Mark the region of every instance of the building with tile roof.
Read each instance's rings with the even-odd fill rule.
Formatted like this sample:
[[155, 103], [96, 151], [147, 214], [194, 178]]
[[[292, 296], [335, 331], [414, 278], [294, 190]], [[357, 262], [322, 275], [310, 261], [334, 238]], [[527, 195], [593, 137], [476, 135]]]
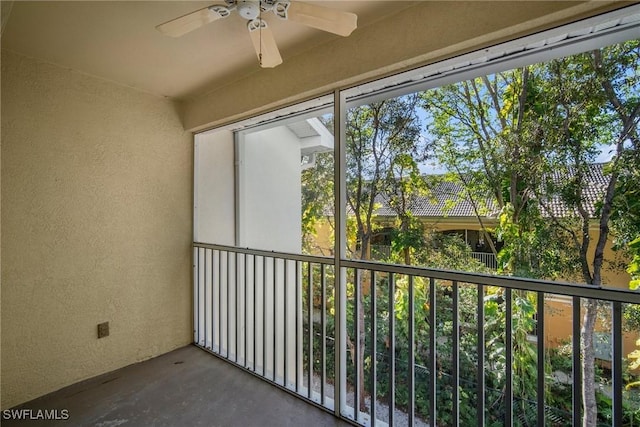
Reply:
[[[470, 246], [474, 257], [480, 260], [493, 269], [497, 269], [497, 261], [487, 241], [487, 236], [482, 230], [482, 224], [490, 232], [497, 224], [500, 208], [495, 198], [489, 194], [481, 200], [472, 201], [465, 192], [462, 184], [445, 180], [443, 176], [426, 175], [430, 191], [426, 194], [411, 197], [408, 203], [410, 212], [424, 224], [425, 228], [449, 234], [457, 234]], [[393, 232], [397, 225], [397, 212], [392, 208], [389, 194], [380, 194], [376, 199], [375, 221], [379, 226], [371, 240], [371, 258], [388, 259]], [[594, 219], [592, 227], [592, 240], [596, 240], [598, 225], [595, 220], [598, 202], [602, 199], [608, 183], [604, 163], [594, 163], [586, 171], [584, 193], [584, 208]], [[540, 205], [547, 207], [542, 212], [542, 216], [552, 216], [558, 218], [578, 215], [577, 207], [568, 205], [557, 195], [547, 195]], [[559, 185], [574, 176], [575, 172], [571, 167], [563, 170], [557, 169], [542, 179], [547, 188], [547, 192], [559, 192]], [[620, 287], [627, 287], [628, 277], [624, 269], [612, 268], [607, 273], [608, 283]], [[609, 243], [605, 258], [612, 261], [619, 255], [613, 252]], [[501, 249], [502, 244], [492, 235], [492, 241], [497, 250]], [[321, 253], [332, 253], [328, 246]], [[539, 194], [546, 193], [541, 190]], [[328, 239], [323, 240], [328, 243]]]
[[[430, 192], [426, 195], [413, 196], [409, 204], [409, 209], [415, 217], [426, 218], [476, 218], [476, 208], [481, 216], [490, 220], [496, 218], [500, 209], [496, 200], [489, 194], [481, 200], [475, 200], [475, 205], [465, 192], [462, 184], [435, 178], [425, 175]], [[584, 201], [584, 208], [591, 216], [595, 218], [597, 204], [602, 198], [608, 183], [604, 170], [605, 163], [596, 163], [591, 165], [586, 172], [585, 177], [586, 185], [583, 189]], [[578, 215], [577, 208], [568, 205], [557, 195], [551, 195], [540, 203], [549, 209], [542, 212], [542, 216], [564, 217]], [[557, 189], [559, 184], [566, 181], [576, 174], [573, 168], [568, 168], [564, 170], [555, 169], [550, 176], [543, 178], [543, 182], [549, 183], [551, 187]], [[389, 201], [390, 197], [386, 194], [382, 194], [375, 200], [379, 206], [374, 215], [381, 217], [394, 217], [398, 214], [390, 205]], [[541, 190], [542, 195], [545, 190]]]

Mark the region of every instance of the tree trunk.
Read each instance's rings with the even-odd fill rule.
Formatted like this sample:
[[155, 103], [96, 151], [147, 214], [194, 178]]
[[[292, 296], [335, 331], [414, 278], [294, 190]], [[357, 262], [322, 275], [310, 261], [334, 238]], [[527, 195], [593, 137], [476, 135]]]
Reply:
[[407, 247], [403, 249], [404, 259], [405, 266], [406, 265], [411, 265], [411, 257], [410, 248]]

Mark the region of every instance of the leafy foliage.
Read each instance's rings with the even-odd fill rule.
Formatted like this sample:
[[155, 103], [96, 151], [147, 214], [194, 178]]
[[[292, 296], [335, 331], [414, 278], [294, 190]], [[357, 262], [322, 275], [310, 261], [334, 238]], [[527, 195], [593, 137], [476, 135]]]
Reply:
[[[532, 277], [579, 277], [585, 284], [603, 285], [604, 253], [612, 224], [620, 239], [634, 255], [628, 271], [633, 275], [631, 288], [639, 286], [638, 246], [634, 242], [640, 235], [637, 192], [640, 185], [637, 175], [640, 143], [637, 128], [640, 117], [640, 78], [639, 65], [640, 41], [632, 40], [625, 43], [450, 85], [422, 94], [423, 105], [431, 118], [431, 130], [439, 161], [455, 173], [457, 181], [464, 185], [471, 200], [481, 201], [490, 193], [499, 212], [499, 224], [495, 231], [504, 243], [499, 259], [502, 273]], [[598, 405], [595, 384], [593, 337], [599, 306], [593, 301], [586, 301], [582, 334], [583, 398], [586, 425], [595, 425]], [[588, 190], [590, 170], [601, 146], [611, 146], [612, 156], [605, 182], [601, 183], [596, 212], [591, 210], [592, 196]], [[596, 238], [591, 238], [591, 224], [598, 223]], [[562, 213], [554, 207], [559, 201], [563, 207]]]
[[[474, 208], [479, 227], [484, 233], [495, 232], [504, 245], [498, 255], [501, 273], [528, 277], [573, 280], [595, 285], [603, 284], [604, 250], [610, 231], [615, 234], [617, 248], [627, 250], [634, 256], [627, 269], [632, 276], [631, 288], [640, 286], [640, 148], [637, 126], [640, 116], [640, 41], [633, 41], [442, 87], [422, 93], [366, 105], [349, 110], [347, 118], [347, 161], [346, 168], [351, 246], [360, 248], [359, 258], [368, 259], [368, 246], [375, 226], [374, 211], [382, 192], [398, 216], [389, 262], [480, 272], [486, 267], [471, 258], [470, 247], [455, 237], [435, 232], [415, 218], [411, 208], [414, 197], [429, 195], [430, 188], [419, 175], [419, 162], [432, 155], [451, 172], [444, 178], [461, 186]], [[439, 354], [437, 372], [416, 369], [416, 410], [423, 416], [429, 412], [428, 376], [438, 375], [437, 405], [446, 409], [452, 396], [452, 357], [459, 356], [462, 424], [475, 423], [475, 385], [473, 375], [477, 362], [477, 286], [460, 284], [457, 302], [460, 307], [459, 330], [454, 332], [452, 284], [445, 282], [432, 282], [416, 277], [413, 282], [416, 348], [414, 356], [417, 366], [426, 367], [431, 350]], [[346, 367], [350, 384], [358, 377], [367, 390], [374, 357], [378, 368], [378, 397], [384, 399], [388, 392], [390, 332], [387, 328], [389, 318], [395, 315], [395, 378], [406, 378], [408, 371], [409, 281], [397, 276], [392, 296], [388, 275], [347, 276], [347, 334], [353, 362]], [[537, 354], [527, 336], [535, 324], [536, 302], [528, 293], [513, 292], [514, 404], [519, 425], [536, 425], [531, 402], [536, 400]], [[481, 295], [485, 318], [487, 425], [502, 424], [506, 340], [504, 329], [506, 311], [504, 290], [487, 288]], [[598, 313], [597, 303], [586, 301], [582, 337], [583, 385], [586, 426], [610, 419], [611, 400], [595, 389], [602, 376], [594, 367], [593, 335]], [[558, 410], [549, 416], [551, 425], [572, 409], [570, 388], [549, 376], [554, 369], [567, 370], [567, 355], [559, 350], [548, 357], [546, 400]], [[612, 147], [595, 212], [587, 178], [601, 146]], [[638, 307], [630, 304], [624, 311], [627, 327], [640, 326]], [[396, 385], [396, 404], [403, 408], [408, 404], [407, 384], [400, 379]], [[424, 109], [430, 138], [422, 141], [416, 107], [420, 103]], [[625, 423], [640, 423], [637, 408], [625, 406]], [[437, 328], [439, 338], [436, 350], [428, 347], [430, 328]], [[372, 316], [376, 316], [376, 354], [371, 355]], [[500, 220], [495, 230], [490, 230], [482, 219], [492, 215]], [[449, 425], [448, 411], [441, 411], [437, 424]], [[437, 325], [428, 324], [432, 306], [436, 311]], [[459, 331], [459, 348], [453, 348], [452, 336]], [[372, 314], [371, 296], [375, 291], [377, 311]], [[436, 301], [429, 301], [429, 291], [435, 285]], [[594, 223], [598, 225], [595, 240], [591, 233]], [[560, 203], [564, 209], [560, 214], [553, 204]], [[322, 191], [309, 195], [313, 201]], [[335, 327], [328, 319], [328, 331]]]
[[302, 202], [302, 242], [305, 252], [310, 253], [315, 253], [318, 249], [316, 231], [321, 221], [325, 220], [328, 224], [333, 225], [333, 214], [332, 209], [333, 205], [334, 183], [334, 161], [332, 153], [317, 153], [315, 159], [315, 163], [313, 167], [302, 171], [301, 178]]
[[407, 96], [391, 99], [350, 109], [347, 113], [346, 142], [346, 173], [347, 203], [356, 220], [357, 239], [362, 249], [359, 257], [367, 260], [370, 240], [373, 232], [372, 221], [377, 201], [386, 184], [387, 188], [395, 177], [394, 172], [399, 168], [401, 172], [400, 178], [404, 178], [404, 169], [409, 168], [414, 161], [412, 155], [418, 153], [420, 125], [416, 110], [418, 95], [407, 95]]

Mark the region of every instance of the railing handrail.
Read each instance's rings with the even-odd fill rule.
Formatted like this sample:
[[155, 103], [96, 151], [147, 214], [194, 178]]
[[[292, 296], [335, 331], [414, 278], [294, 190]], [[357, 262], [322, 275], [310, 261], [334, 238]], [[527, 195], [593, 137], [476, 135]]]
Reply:
[[[367, 270], [374, 270], [379, 272], [426, 277], [443, 280], [515, 289], [584, 298], [590, 298], [616, 302], [640, 304], [640, 293], [630, 290], [582, 284], [506, 276], [438, 269], [419, 266], [411, 266], [379, 262], [367, 260], [352, 260], [340, 259], [340, 267]], [[281, 259], [286, 259], [330, 265], [334, 263], [334, 258], [330, 257], [288, 253], [215, 244], [193, 242], [194, 247], [204, 248]]]
[[256, 249], [216, 244], [203, 243], [194, 241], [193, 246], [194, 247], [240, 253], [250, 255], [260, 256], [270, 258], [287, 259], [305, 262], [309, 262], [321, 264], [334, 264], [334, 258], [330, 257], [313, 255], [299, 254]]

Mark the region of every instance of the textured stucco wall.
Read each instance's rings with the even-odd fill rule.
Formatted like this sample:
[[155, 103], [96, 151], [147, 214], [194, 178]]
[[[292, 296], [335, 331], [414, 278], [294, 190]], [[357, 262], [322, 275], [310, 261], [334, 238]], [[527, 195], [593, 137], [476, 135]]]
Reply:
[[[192, 139], [184, 130], [171, 102], [66, 69], [4, 51], [2, 55], [1, 181], [2, 185], [2, 266], [1, 407], [8, 408], [74, 382], [167, 352], [192, 341], [191, 313]], [[97, 339], [97, 323], [110, 321], [110, 337]]]

